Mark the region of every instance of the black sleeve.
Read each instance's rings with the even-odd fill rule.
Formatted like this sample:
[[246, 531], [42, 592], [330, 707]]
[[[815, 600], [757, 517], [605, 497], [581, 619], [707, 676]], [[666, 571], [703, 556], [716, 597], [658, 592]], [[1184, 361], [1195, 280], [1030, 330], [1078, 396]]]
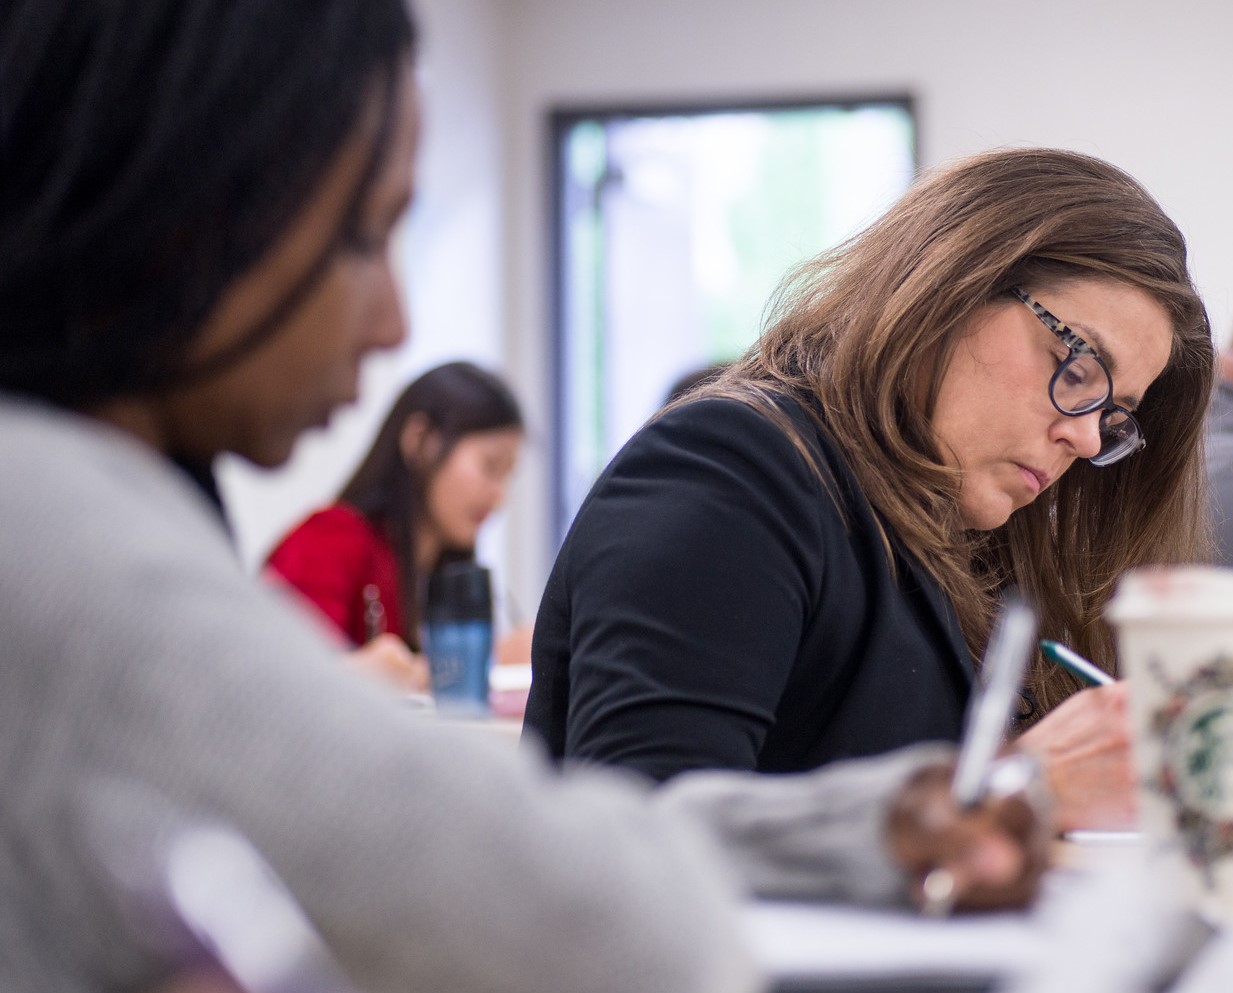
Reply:
[[824, 521], [843, 530], [832, 501], [791, 440], [769, 417], [740, 402], [712, 399], [684, 406], [646, 427], [616, 458], [583, 507], [562, 553], [568, 596], [569, 703], [565, 739], [565, 757], [627, 766], [661, 780], [686, 769], [717, 767], [752, 769], [795, 661], [820, 586]]

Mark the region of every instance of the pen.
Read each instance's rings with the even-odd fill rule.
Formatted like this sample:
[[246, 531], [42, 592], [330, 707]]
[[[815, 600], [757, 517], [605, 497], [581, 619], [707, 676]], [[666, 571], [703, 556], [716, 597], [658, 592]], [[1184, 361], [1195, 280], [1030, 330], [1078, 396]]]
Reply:
[[362, 594], [364, 605], [364, 613], [363, 617], [366, 641], [370, 641], [386, 631], [385, 609], [381, 601], [379, 587], [372, 582], [363, 587]]
[[1059, 665], [1073, 674], [1094, 685], [1105, 685], [1115, 682], [1114, 678], [1086, 659], [1059, 642], [1041, 639], [1040, 647], [1045, 658]]
[[972, 807], [981, 801], [987, 785], [987, 779], [1013, 712], [1013, 707], [1036, 633], [1036, 619], [1032, 608], [1016, 593], [1007, 594], [993, 629], [981, 668], [983, 683], [976, 691], [970, 704], [952, 783], [952, 796], [959, 807]]
[[[989, 786], [989, 779], [1013, 711], [1013, 706], [1036, 633], [1035, 611], [1013, 590], [1004, 599], [1001, 611], [995, 622], [980, 670], [982, 682], [974, 692], [968, 709], [951, 788], [952, 799], [959, 808], [972, 808], [981, 802]], [[939, 865], [930, 870], [922, 880], [923, 914], [938, 918], [949, 914], [958, 896], [955, 876], [949, 868]]]

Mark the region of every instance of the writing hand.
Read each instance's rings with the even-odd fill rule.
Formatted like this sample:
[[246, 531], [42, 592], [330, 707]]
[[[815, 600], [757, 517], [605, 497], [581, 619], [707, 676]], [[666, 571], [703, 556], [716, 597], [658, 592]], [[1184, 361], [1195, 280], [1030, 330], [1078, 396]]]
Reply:
[[1123, 829], [1135, 826], [1138, 812], [1126, 683], [1121, 682], [1083, 690], [1064, 701], [1018, 739], [1017, 747], [1036, 756], [1044, 768], [1046, 781], [1056, 802], [1055, 816], [1058, 829]]
[[427, 661], [423, 656], [412, 652], [402, 639], [391, 633], [385, 633], [377, 636], [365, 644], [346, 653], [347, 661], [359, 671], [367, 673], [404, 692], [421, 693], [429, 692], [431, 687], [430, 672]]
[[[1035, 897], [1042, 874], [1047, 867], [1052, 829], [1047, 802], [1020, 789], [1008, 793], [992, 790], [979, 805], [969, 808], [959, 807], [952, 796], [953, 761], [926, 765], [908, 779], [890, 806], [887, 823], [887, 842], [893, 856], [913, 879], [912, 897], [919, 906], [940, 902], [941, 909], [976, 910], [1024, 907]], [[926, 879], [931, 884], [944, 877], [946, 892], [926, 894]]]

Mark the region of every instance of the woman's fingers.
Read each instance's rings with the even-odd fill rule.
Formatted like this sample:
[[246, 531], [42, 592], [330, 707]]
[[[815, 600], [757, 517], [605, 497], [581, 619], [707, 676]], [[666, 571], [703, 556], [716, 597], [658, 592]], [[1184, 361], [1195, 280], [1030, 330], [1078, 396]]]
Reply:
[[938, 913], [956, 909], [986, 909], [1023, 906], [1033, 898], [1046, 865], [1050, 833], [1047, 811], [1038, 811], [1022, 791], [1007, 795], [991, 794], [979, 805], [969, 809], [960, 808], [951, 797], [951, 765], [934, 765], [921, 770], [904, 785], [891, 807], [888, 823], [890, 849], [916, 883], [912, 897], [928, 912]]

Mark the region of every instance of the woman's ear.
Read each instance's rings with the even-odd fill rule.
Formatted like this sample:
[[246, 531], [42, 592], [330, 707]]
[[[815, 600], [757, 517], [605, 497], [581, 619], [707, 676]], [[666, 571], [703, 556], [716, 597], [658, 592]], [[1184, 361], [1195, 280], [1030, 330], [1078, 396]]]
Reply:
[[399, 439], [400, 453], [405, 464], [413, 468], [424, 469], [434, 464], [440, 453], [441, 445], [440, 433], [433, 428], [427, 416], [420, 411], [409, 416], [403, 426]]

